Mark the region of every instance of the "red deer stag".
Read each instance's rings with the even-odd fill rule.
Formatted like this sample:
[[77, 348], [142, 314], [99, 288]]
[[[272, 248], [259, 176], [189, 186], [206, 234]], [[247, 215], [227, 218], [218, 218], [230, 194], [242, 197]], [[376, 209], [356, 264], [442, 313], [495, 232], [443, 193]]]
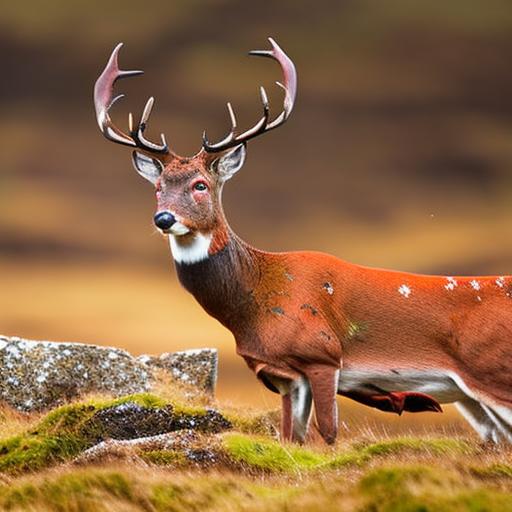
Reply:
[[168, 239], [180, 281], [206, 311], [234, 333], [238, 353], [266, 386], [282, 396], [282, 440], [305, 441], [313, 402], [317, 427], [325, 442], [333, 443], [337, 434], [337, 393], [388, 412], [440, 410], [439, 403], [454, 403], [483, 438], [496, 442], [512, 439], [512, 277], [450, 277], [421, 275], [362, 267], [318, 252], [271, 253], [259, 250], [242, 241], [230, 228], [223, 213], [221, 194], [224, 185], [244, 164], [247, 141], [282, 125], [291, 114], [296, 94], [296, 72], [292, 61], [271, 38], [271, 50], [249, 52], [277, 60], [283, 72], [284, 108], [272, 121], [265, 90], [260, 87], [263, 115], [254, 126], [240, 134], [233, 109], [228, 102], [231, 130], [220, 142], [211, 143], [204, 133], [201, 151], [191, 158], [180, 157], [170, 150], [163, 135], [158, 143], [151, 141], [144, 135], [154, 98], [148, 100], [137, 124], [130, 113], [128, 133], [119, 129], [111, 120], [110, 109], [119, 96], [113, 98], [113, 85], [117, 79], [143, 73], [139, 71], [121, 71], [118, 66], [118, 44], [95, 85], [94, 98], [98, 124], [106, 139], [134, 148], [133, 161], [136, 170], [156, 187], [157, 207], [154, 223]]

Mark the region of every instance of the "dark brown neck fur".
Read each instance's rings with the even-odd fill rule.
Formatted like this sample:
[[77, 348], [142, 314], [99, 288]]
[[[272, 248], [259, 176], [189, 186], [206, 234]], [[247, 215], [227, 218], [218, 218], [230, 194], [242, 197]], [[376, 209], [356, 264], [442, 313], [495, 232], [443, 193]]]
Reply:
[[250, 312], [253, 305], [252, 291], [259, 280], [259, 267], [255, 253], [256, 251], [239, 239], [236, 235], [229, 233], [226, 243], [223, 248], [214, 252], [206, 259], [193, 264], [176, 263], [177, 274], [181, 283], [196, 299], [206, 311], [229, 329], [235, 333], [239, 330], [239, 326], [250, 320]]

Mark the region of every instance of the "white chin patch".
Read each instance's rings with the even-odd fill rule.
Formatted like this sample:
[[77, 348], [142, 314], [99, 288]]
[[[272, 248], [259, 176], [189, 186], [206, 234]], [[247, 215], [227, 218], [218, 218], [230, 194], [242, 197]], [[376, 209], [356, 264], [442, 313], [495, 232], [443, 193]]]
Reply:
[[185, 264], [191, 264], [199, 262], [208, 258], [209, 256], [209, 249], [212, 239], [212, 234], [205, 235], [197, 232], [196, 234], [190, 237], [175, 236], [171, 234], [169, 237], [169, 242], [172, 255], [176, 263]]
[[171, 227], [169, 230], [169, 234], [177, 236], [182, 236], [187, 234], [191, 231], [185, 225], [179, 222], [175, 222]]

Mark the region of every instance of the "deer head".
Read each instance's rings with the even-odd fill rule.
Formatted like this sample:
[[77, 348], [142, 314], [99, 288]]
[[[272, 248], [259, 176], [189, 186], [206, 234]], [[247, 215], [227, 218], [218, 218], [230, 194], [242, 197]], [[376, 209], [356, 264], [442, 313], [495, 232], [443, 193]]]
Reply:
[[124, 132], [115, 125], [110, 116], [111, 107], [124, 95], [113, 96], [113, 87], [117, 79], [139, 75], [143, 71], [123, 71], [119, 69], [118, 56], [122, 43], [114, 49], [104, 70], [95, 84], [94, 97], [97, 120], [100, 130], [108, 140], [134, 148], [132, 158], [136, 171], [156, 187], [157, 203], [157, 212], [154, 217], [155, 224], [162, 233], [171, 235], [171, 243], [184, 245], [197, 243], [206, 244], [209, 252], [222, 247], [228, 235], [221, 204], [221, 193], [224, 183], [242, 167], [245, 159], [247, 141], [282, 125], [288, 118], [292, 110], [296, 94], [296, 72], [293, 63], [273, 39], [269, 38], [271, 50], [253, 51], [249, 54], [272, 58], [280, 64], [284, 75], [283, 83], [276, 82], [284, 91], [284, 101], [283, 110], [274, 120], [270, 120], [270, 109], [265, 89], [260, 86], [260, 95], [263, 107], [263, 115], [253, 127], [241, 133], [238, 132], [236, 118], [231, 104], [227, 103], [231, 126], [229, 133], [217, 143], [211, 143], [204, 132], [201, 150], [195, 156], [183, 158], [171, 151], [162, 133], [159, 143], [148, 140], [144, 134], [154, 103], [154, 98], [149, 98], [136, 125], [130, 112], [128, 122], [128, 132]]

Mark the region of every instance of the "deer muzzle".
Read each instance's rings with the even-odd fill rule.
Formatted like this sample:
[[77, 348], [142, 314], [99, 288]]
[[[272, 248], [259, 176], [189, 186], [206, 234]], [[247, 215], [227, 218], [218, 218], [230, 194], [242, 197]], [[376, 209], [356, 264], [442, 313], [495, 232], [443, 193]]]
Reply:
[[156, 226], [160, 229], [165, 232], [169, 230], [176, 222], [176, 219], [173, 214], [169, 211], [162, 211], [157, 213], [154, 217], [154, 222]]

